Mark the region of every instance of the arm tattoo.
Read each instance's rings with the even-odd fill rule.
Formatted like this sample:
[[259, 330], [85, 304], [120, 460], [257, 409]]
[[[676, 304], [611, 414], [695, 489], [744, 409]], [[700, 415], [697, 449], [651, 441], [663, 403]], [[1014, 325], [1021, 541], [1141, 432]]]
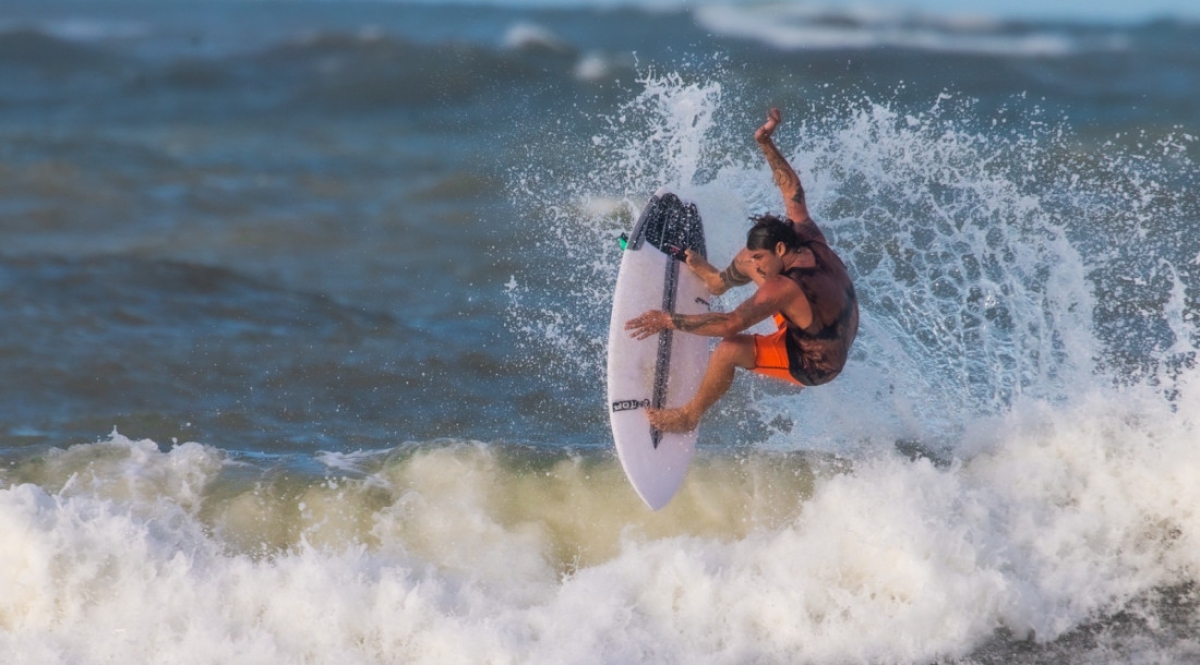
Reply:
[[805, 204], [805, 195], [800, 180], [794, 169], [782, 155], [774, 144], [768, 140], [760, 145], [769, 165], [772, 169], [775, 182], [780, 189], [786, 191], [794, 188], [791, 198], [797, 204]]
[[766, 152], [767, 160], [773, 171], [774, 180], [779, 187], [783, 188], [785, 187], [798, 186], [799, 182], [798, 178], [794, 171], [774, 146], [771, 146]]
[[677, 330], [688, 332], [694, 331], [708, 324], [725, 319], [729, 315], [720, 313], [713, 313], [694, 315], [686, 315], [674, 313], [670, 315], [673, 327]]
[[731, 263], [727, 268], [719, 273], [723, 286], [727, 289], [731, 287], [744, 285], [749, 283], [751, 279], [740, 271], [737, 267], [735, 263]]

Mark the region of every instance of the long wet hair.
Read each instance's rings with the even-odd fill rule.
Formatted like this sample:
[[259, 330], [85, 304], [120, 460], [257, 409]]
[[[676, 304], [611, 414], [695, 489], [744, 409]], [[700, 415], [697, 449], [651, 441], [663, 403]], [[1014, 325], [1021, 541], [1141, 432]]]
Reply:
[[768, 213], [751, 217], [750, 219], [754, 224], [747, 234], [746, 247], [751, 250], [769, 250], [773, 251], [778, 243], [782, 242], [789, 250], [799, 248], [799, 239], [795, 233], [791, 224], [775, 215]]

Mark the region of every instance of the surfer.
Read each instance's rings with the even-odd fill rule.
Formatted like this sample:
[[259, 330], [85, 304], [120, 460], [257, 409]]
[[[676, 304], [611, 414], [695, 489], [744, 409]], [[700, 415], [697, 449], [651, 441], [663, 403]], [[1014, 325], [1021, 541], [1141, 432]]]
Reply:
[[[731, 312], [687, 315], [651, 310], [625, 323], [633, 338], [644, 339], [667, 329], [723, 338], [714, 351], [696, 396], [682, 408], [646, 410], [652, 426], [664, 432], [685, 432], [695, 429], [704, 413], [729, 389], [738, 367], [804, 387], [828, 383], [842, 371], [858, 327], [858, 307], [854, 288], [845, 266], [809, 214], [799, 177], [772, 141], [772, 134], [782, 120], [780, 110], [773, 107], [754, 137], [765, 156], [785, 202], [786, 220], [770, 214], [755, 216], [744, 247], [726, 269], [719, 271], [701, 255], [687, 251], [685, 264], [700, 277], [709, 291], [718, 296], [731, 288], [755, 282], [758, 291]], [[743, 331], [773, 315], [779, 330], [769, 335], [747, 334]]]

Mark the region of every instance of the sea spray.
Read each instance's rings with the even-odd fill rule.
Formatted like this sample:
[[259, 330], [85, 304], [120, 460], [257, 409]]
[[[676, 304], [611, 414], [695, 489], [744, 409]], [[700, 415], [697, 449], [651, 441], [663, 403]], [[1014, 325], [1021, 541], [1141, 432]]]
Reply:
[[[512, 327], [525, 338], [531, 354], [548, 347], [556, 354], [546, 367], [560, 378], [583, 377], [594, 383], [603, 376], [608, 312], [619, 259], [618, 235], [629, 228], [652, 193], [664, 186], [686, 197], [697, 193], [696, 174], [708, 166], [705, 149], [713, 143], [705, 138], [715, 130], [713, 113], [722, 107], [720, 84], [688, 82], [676, 73], [660, 77], [647, 75], [638, 80], [644, 90], [612, 113], [599, 119], [604, 130], [590, 138], [589, 146], [569, 145], [552, 149], [543, 143], [530, 148], [530, 166], [511, 173], [509, 187], [515, 205], [537, 219], [541, 231], [532, 240], [546, 255], [554, 257], [553, 275], [515, 275], [508, 293], [513, 303], [510, 319]], [[564, 150], [585, 155], [570, 173], [541, 173], [539, 155]], [[537, 287], [554, 291], [554, 299], [546, 299]]]
[[[1068, 241], [1063, 220], [1040, 204], [1040, 197], [1056, 188], [1051, 181], [1032, 188], [1022, 177], [1050, 151], [1036, 127], [1018, 138], [985, 134], [974, 128], [967, 104], [947, 105], [943, 98], [930, 111], [901, 113], [891, 105], [863, 101], [850, 106], [843, 117], [804, 120], [794, 158], [806, 173], [810, 207], [850, 267], [858, 290], [864, 321], [855, 359], [843, 384], [830, 386], [838, 401], [872, 389], [876, 407], [889, 411], [905, 435], [944, 445], [977, 416], [1004, 411], [1019, 396], [1059, 398], [1090, 372], [1095, 347], [1089, 337], [1092, 296], [1081, 257]], [[873, 385], [862, 385], [856, 374], [868, 374]]]
[[[1114, 166], [1078, 171], [1078, 166], [1096, 165], [1066, 124], [1033, 107], [980, 119], [971, 101], [942, 93], [922, 109], [833, 93], [824, 115], [788, 109], [776, 140], [801, 174], [811, 211], [852, 270], [862, 305], [863, 323], [850, 364], [838, 382], [798, 397], [766, 384], [737, 390], [712, 415], [722, 442], [743, 440], [735, 430], [749, 418], [754, 439], [777, 446], [843, 450], [907, 440], [949, 456], [962, 429], [978, 417], [1005, 412], [1019, 398], [1063, 400], [1112, 362], [1110, 349], [1131, 344], [1094, 321], [1112, 308], [1109, 280], [1092, 281], [1112, 261], [1152, 254], [1144, 247], [1122, 245], [1101, 254], [1088, 251], [1129, 225], [1109, 219], [1147, 223], [1152, 209], [1154, 228], [1184, 226], [1195, 203], [1163, 187], [1162, 171], [1186, 160], [1186, 134], [1160, 140], [1163, 157], [1156, 161], [1115, 148]], [[714, 262], [721, 265], [739, 248], [746, 214], [782, 207], [768, 169], [748, 138], [754, 129], [715, 121], [732, 115], [725, 107], [738, 104], [715, 82], [692, 82], [675, 75], [645, 75], [639, 92], [605, 120], [585, 166], [552, 190], [524, 187], [513, 191], [527, 203], [562, 197], [546, 220], [555, 227], [547, 238], [578, 260], [567, 279], [581, 284], [542, 309], [553, 331], [528, 328], [520, 331], [554, 347], [588, 349], [574, 370], [599, 378], [608, 300], [618, 255], [606, 240], [634, 219], [644, 194], [664, 185], [697, 202], [707, 222]], [[1115, 180], [1136, 203], [1123, 210], [1112, 195]], [[869, 413], [843, 418], [844, 404], [870, 404]], [[717, 299], [718, 306], [733, 307], [738, 292]], [[735, 422], [722, 421], [721, 408], [735, 410]], [[752, 404], [737, 396], [753, 390]]]

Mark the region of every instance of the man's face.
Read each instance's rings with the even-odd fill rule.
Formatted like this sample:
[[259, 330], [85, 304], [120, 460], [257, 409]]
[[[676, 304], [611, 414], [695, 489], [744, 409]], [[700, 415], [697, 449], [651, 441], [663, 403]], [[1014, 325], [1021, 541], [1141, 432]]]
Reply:
[[786, 248], [782, 243], [778, 243], [774, 251], [767, 249], [751, 250], [749, 256], [753, 270], [763, 279], [772, 277], [781, 273], [783, 269], [782, 255], [786, 252]]

